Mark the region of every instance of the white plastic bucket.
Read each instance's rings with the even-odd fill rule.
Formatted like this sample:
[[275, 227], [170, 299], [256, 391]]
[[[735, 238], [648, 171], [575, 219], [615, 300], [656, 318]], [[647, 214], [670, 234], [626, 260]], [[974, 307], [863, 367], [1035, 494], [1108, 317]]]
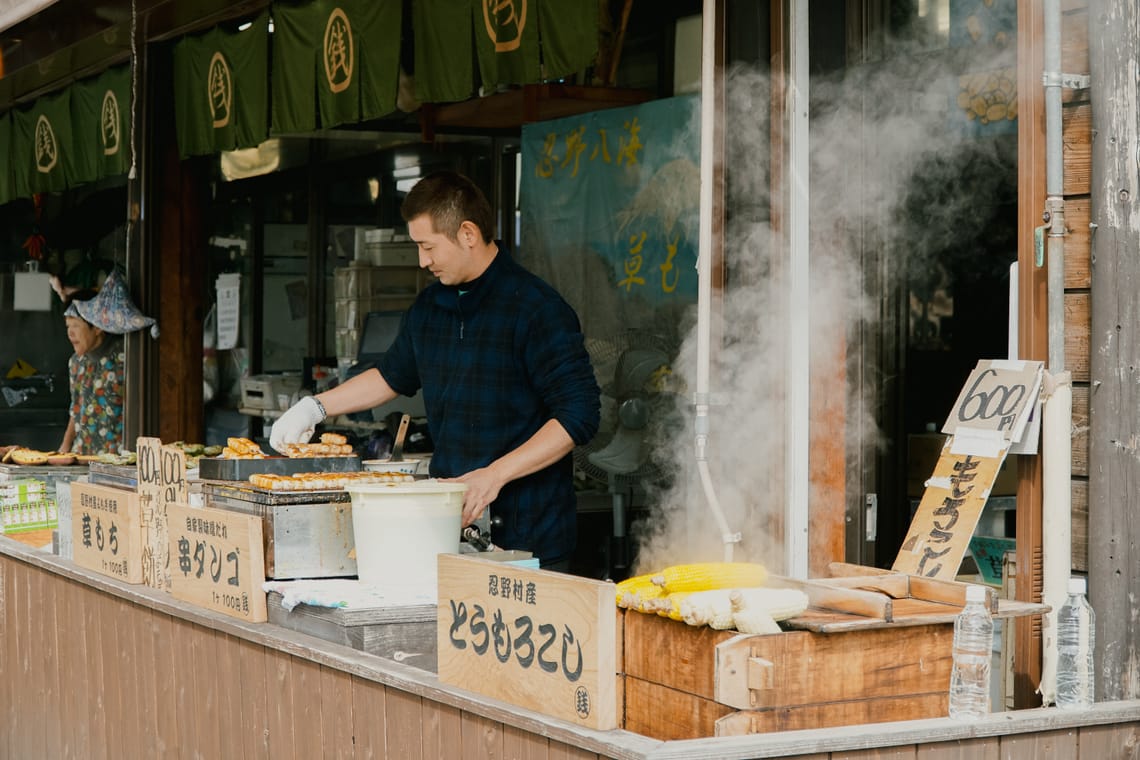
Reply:
[[467, 484], [429, 480], [402, 483], [358, 484], [345, 486], [352, 501], [352, 517], [358, 578], [378, 588], [386, 600], [395, 605], [434, 604], [437, 599], [437, 554], [459, 552], [462, 507]]

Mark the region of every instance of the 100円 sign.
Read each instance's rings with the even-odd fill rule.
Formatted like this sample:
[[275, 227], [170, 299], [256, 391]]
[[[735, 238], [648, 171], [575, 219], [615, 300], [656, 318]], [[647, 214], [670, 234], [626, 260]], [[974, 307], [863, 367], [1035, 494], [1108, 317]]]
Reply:
[[618, 728], [615, 585], [560, 573], [524, 568], [509, 564], [451, 554], [438, 555], [438, 669], [440, 681], [599, 730]]
[[142, 559], [144, 538], [140, 512], [140, 500], [137, 492], [76, 481], [71, 484], [72, 510], [73, 561], [77, 564], [129, 583], [143, 583], [143, 566]]
[[171, 594], [176, 598], [249, 622], [265, 622], [267, 618], [266, 594], [263, 589], [265, 573], [261, 518], [218, 509], [200, 508], [171, 504], [167, 506], [169, 537]]

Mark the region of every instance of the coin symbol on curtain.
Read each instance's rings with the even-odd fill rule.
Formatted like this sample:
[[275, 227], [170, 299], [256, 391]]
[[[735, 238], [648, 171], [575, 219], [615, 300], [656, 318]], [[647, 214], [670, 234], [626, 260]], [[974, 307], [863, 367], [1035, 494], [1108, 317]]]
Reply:
[[340, 8], [335, 8], [329, 17], [324, 36], [324, 66], [326, 77], [330, 90], [334, 93], [338, 93], [348, 88], [352, 80], [354, 64], [354, 50], [351, 26], [348, 18]]
[[488, 37], [494, 42], [496, 53], [512, 52], [520, 47], [527, 19], [528, 0], [482, 0], [483, 14]]
[[208, 100], [214, 128], [221, 128], [226, 126], [230, 123], [232, 111], [233, 89], [231, 70], [225, 58], [221, 52], [215, 52], [210, 62], [208, 70]]
[[120, 113], [117, 98], [114, 92], [108, 88], [104, 95], [101, 111], [101, 136], [104, 155], [109, 156], [115, 155], [119, 152], [120, 144]]
[[58, 147], [55, 134], [50, 122], [47, 117], [41, 114], [37, 121], [34, 133], [34, 146], [37, 172], [46, 174], [52, 171], [58, 162]]

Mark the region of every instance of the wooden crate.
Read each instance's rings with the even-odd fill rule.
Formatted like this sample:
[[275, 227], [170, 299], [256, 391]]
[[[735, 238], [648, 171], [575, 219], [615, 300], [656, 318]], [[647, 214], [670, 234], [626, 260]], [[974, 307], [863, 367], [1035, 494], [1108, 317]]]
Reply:
[[951, 664], [952, 623], [874, 628], [833, 633], [798, 631], [752, 636], [691, 626], [654, 615], [626, 611], [623, 625], [624, 647], [625, 729], [663, 740], [682, 739], [945, 716]]
[[[952, 655], [953, 623], [964, 602], [966, 585], [840, 564], [831, 567], [835, 577], [807, 581], [773, 578], [771, 584], [800, 587], [812, 604], [804, 614], [782, 624], [782, 634], [750, 635], [691, 626], [652, 614], [624, 611], [620, 623], [623, 650], [624, 728], [662, 741], [941, 717], [947, 714]], [[998, 599], [991, 589], [988, 604], [997, 617], [1013, 617], [1047, 612], [1047, 606]]]

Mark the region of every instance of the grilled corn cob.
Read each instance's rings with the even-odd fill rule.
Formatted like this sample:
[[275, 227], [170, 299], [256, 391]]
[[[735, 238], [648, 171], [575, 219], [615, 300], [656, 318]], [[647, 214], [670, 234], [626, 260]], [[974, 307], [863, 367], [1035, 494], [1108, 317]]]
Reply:
[[687, 591], [702, 591], [718, 589], [762, 586], [767, 578], [767, 571], [763, 565], [756, 563], [732, 562], [710, 562], [685, 564], [668, 567], [654, 577], [653, 582], [661, 586], [666, 594]]
[[681, 601], [680, 612], [682, 620], [691, 626], [708, 626], [718, 630], [725, 630], [733, 627], [732, 609], [729, 589], [712, 589], [708, 590], [693, 592]]
[[752, 588], [741, 590], [744, 605], [750, 609], [761, 609], [768, 614], [776, 621], [787, 620], [803, 613], [809, 606], [808, 596], [802, 590], [791, 588]]
[[758, 634], [765, 634], [780, 633], [781, 629], [772, 616], [766, 610], [758, 608], [750, 608], [745, 604], [743, 595], [739, 590], [735, 590], [730, 593], [730, 598], [733, 614], [734, 627], [741, 633]]
[[[691, 593], [681, 601], [680, 609], [681, 617], [686, 623], [696, 626], [706, 625], [715, 629], [724, 630], [735, 627], [743, 632], [776, 632], [770, 628], [746, 631], [738, 627], [742, 624], [749, 628], [765, 628], [764, 614], [774, 621], [789, 619], [803, 612], [808, 606], [807, 595], [795, 589], [757, 588], [742, 588], [737, 589], [718, 589]], [[740, 621], [735, 620], [738, 613], [745, 615]], [[738, 597], [734, 605], [733, 596]]]
[[619, 607], [641, 611], [649, 611], [650, 603], [664, 595], [663, 589], [654, 583], [652, 575], [632, 576], [616, 585], [616, 603]]
[[682, 620], [681, 611], [681, 602], [695, 592], [676, 592], [653, 600], [649, 603], [652, 610], [661, 616], [678, 621]]

